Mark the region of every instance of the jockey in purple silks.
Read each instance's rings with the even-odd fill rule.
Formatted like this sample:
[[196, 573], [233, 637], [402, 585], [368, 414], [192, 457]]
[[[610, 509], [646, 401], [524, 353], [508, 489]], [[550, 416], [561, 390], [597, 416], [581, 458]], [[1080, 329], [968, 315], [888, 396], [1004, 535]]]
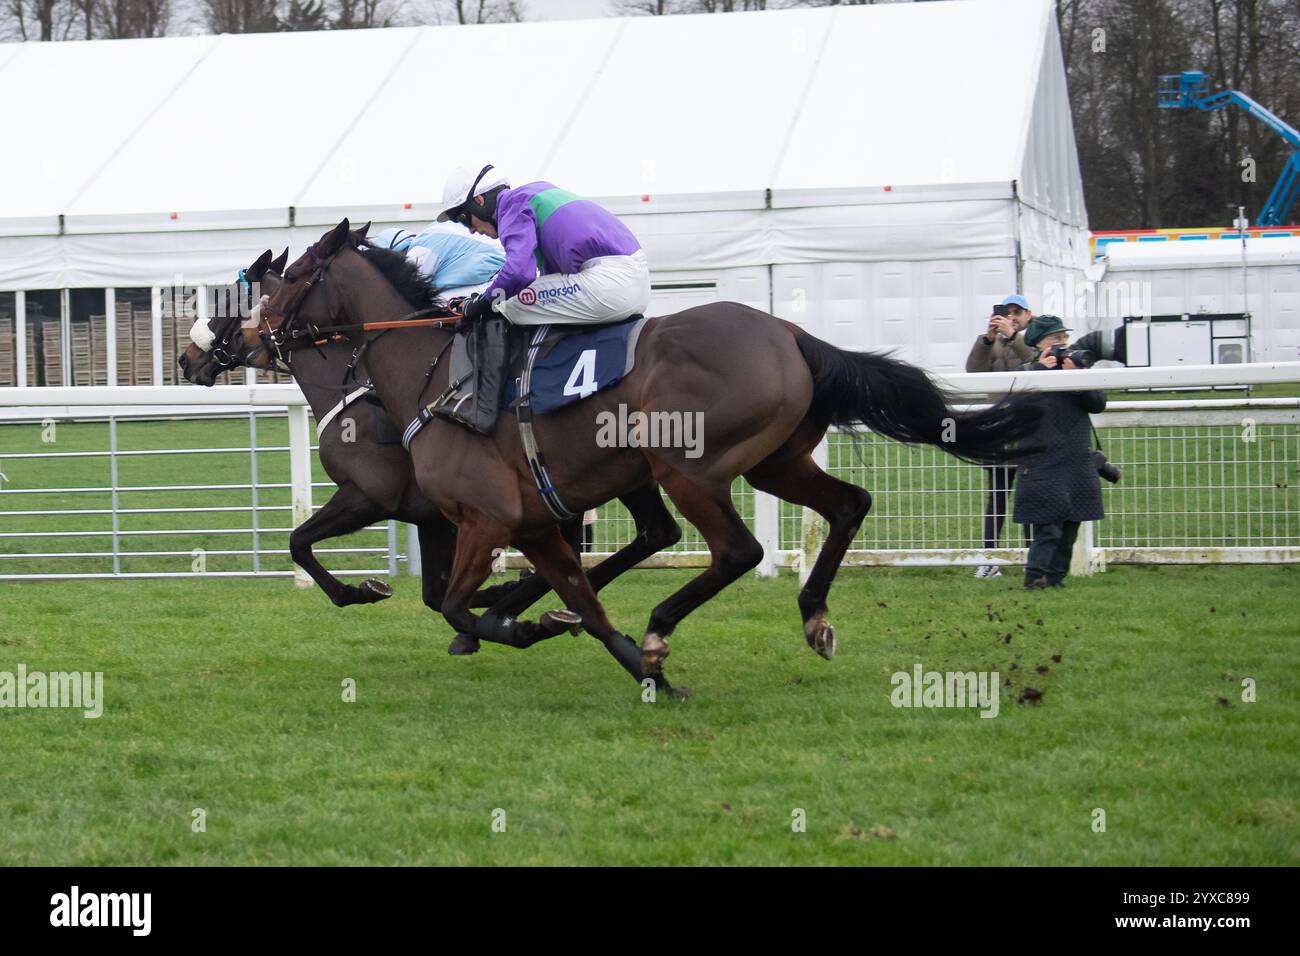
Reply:
[[646, 256], [634, 234], [608, 210], [544, 181], [534, 182], [512, 189], [502, 173], [489, 164], [477, 172], [460, 167], [447, 179], [438, 221], [457, 220], [474, 232], [500, 239], [505, 251], [506, 263], [482, 295], [467, 299], [462, 307], [467, 325], [495, 311], [515, 325], [602, 323], [618, 321], [644, 312], [650, 303], [650, 279]]

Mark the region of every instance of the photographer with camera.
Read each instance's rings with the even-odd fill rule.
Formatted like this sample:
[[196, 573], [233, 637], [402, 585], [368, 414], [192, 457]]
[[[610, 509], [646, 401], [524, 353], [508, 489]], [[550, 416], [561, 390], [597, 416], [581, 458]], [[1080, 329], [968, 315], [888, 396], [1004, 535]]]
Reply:
[[[1047, 392], [1043, 419], [1031, 442], [1042, 450], [1020, 459], [1013, 519], [1032, 528], [1024, 585], [1027, 590], [1063, 586], [1081, 522], [1103, 519], [1099, 474], [1103, 465], [1118, 473], [1092, 446], [1090, 414], [1102, 412], [1107, 402], [1103, 391]], [[1041, 370], [1087, 368], [1093, 364], [1093, 354], [1085, 350], [1068, 348], [1069, 331], [1056, 316], [1043, 315], [1034, 317], [1025, 330], [1025, 343], [1038, 349], [1038, 359], [1024, 366], [1028, 370]]]
[[[1025, 343], [1022, 332], [1033, 318], [1027, 299], [1019, 295], [1010, 295], [994, 307], [985, 331], [976, 338], [966, 362], [966, 372], [1015, 371], [1035, 358], [1037, 352]], [[983, 524], [983, 543], [985, 551], [997, 548], [1008, 509], [1008, 503], [1015, 478], [1015, 468], [1007, 466], [984, 466], [989, 487]], [[999, 578], [1002, 572], [995, 564], [977, 567], [976, 578]]]

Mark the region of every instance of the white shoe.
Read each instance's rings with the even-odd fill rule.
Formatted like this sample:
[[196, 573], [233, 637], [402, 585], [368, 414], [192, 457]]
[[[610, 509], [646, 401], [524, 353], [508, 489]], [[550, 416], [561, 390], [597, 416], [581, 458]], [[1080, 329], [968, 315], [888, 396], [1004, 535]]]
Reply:
[[996, 566], [980, 566], [974, 575], [979, 579], [1000, 577], [1001, 573], [1000, 568]]

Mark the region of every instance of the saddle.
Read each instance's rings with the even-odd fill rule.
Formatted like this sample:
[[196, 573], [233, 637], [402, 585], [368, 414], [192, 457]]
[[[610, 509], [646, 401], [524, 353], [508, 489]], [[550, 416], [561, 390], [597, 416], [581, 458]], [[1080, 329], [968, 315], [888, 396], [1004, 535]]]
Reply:
[[648, 319], [637, 314], [625, 320], [599, 325], [553, 325], [533, 327], [512, 326], [504, 317], [490, 316], [468, 333], [458, 333], [450, 350], [449, 388], [427, 408], [431, 415], [455, 421], [481, 434], [491, 434], [502, 406], [515, 415], [525, 401], [536, 414], [551, 412], [616, 384], [633, 369], [639, 335]]

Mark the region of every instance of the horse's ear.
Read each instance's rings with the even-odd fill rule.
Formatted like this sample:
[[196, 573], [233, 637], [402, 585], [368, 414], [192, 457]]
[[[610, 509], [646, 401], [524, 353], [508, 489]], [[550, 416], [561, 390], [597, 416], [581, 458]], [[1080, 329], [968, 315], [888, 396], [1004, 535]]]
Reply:
[[324, 258], [336, 254], [349, 240], [350, 224], [348, 219], [344, 218], [339, 224], [323, 236], [315, 245], [315, 251], [317, 256]]
[[282, 275], [286, 264], [289, 252], [288, 246], [284, 251], [269, 264], [269, 270], [279, 275]]
[[257, 281], [264, 275], [271, 263], [273, 254], [272, 250], [268, 249], [263, 252], [246, 272], [246, 276], [252, 281]]
[[354, 231], [353, 236], [354, 240], [360, 242], [365, 240], [369, 229], [373, 221], [369, 221]]

